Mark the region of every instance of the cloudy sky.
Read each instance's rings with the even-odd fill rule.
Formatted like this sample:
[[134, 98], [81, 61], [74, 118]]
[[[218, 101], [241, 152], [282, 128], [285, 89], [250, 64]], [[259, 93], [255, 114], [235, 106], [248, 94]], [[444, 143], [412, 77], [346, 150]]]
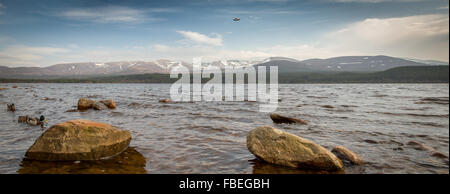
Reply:
[[[202, 57], [206, 60], [241, 59], [250, 60], [258, 60], [273, 56], [291, 57], [299, 60], [311, 58], [325, 58], [346, 55], [386, 55], [411, 58], [449, 61], [449, 0], [307, 0], [303, 1], [285, 0], [173, 0], [156, 1], [130, 0], [121, 1], [103, 0], [76, 1], [42, 0], [38, 1], [10, 0], [0, 0], [0, 66], [47, 66], [59, 63], [80, 62], [96, 62], [168, 59], [191, 62], [193, 57]], [[233, 17], [242, 18], [239, 22], [232, 21]]]

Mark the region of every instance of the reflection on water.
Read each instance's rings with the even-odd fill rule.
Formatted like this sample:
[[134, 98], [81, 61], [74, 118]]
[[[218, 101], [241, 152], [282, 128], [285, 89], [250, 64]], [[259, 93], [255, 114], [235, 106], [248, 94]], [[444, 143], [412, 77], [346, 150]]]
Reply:
[[[365, 161], [364, 165], [357, 167], [346, 167], [345, 173], [448, 173], [449, 137], [449, 84], [279, 84], [279, 96], [280, 100], [276, 113], [310, 121], [307, 125], [274, 124], [267, 113], [259, 112], [259, 102], [228, 102], [158, 103], [162, 99], [169, 98], [170, 84], [27, 84], [23, 84], [0, 84], [1, 87], [10, 89], [0, 91], [0, 173], [35, 172], [45, 172], [41, 170], [25, 171], [31, 168], [19, 168], [26, 151], [43, 132], [40, 128], [16, 122], [19, 115], [27, 115], [38, 117], [43, 114], [48, 122], [48, 126], [74, 119], [86, 119], [110, 124], [118, 128], [129, 130], [133, 138], [130, 145], [142, 154], [144, 160], [137, 170], [107, 168], [74, 168], [84, 163], [65, 165], [63, 169], [77, 170], [88, 169], [109, 172], [120, 170], [125, 172], [164, 173], [304, 173], [308, 172], [262, 165], [248, 161], [256, 158], [247, 150], [246, 139], [248, 132], [256, 127], [268, 125], [311, 140], [330, 150], [335, 146], [342, 145], [356, 153]], [[90, 110], [84, 112], [70, 111], [77, 108], [77, 100], [82, 97], [90, 97], [94, 100], [113, 99], [116, 103], [117, 109], [100, 111]], [[13, 113], [6, 111], [6, 103], [15, 103], [17, 111]], [[407, 142], [416, 142], [420, 146], [428, 149], [416, 149]], [[53, 170], [53, 165], [38, 169]], [[23, 166], [30, 167], [29, 162], [25, 161]], [[14, 85], [19, 88], [10, 88]]]
[[146, 161], [145, 157], [133, 148], [130, 147], [120, 154], [116, 156], [106, 160], [90, 161], [62, 161], [54, 162], [44, 161], [40, 161], [25, 159], [21, 162], [21, 167], [18, 171], [18, 173], [23, 174], [144, 174], [148, 172], [145, 169]]
[[255, 174], [345, 174], [345, 171], [339, 171], [331, 172], [327, 171], [307, 170], [300, 169], [288, 167], [280, 166], [272, 164], [262, 161], [258, 159], [248, 161], [253, 165], [253, 169], [252, 173]]

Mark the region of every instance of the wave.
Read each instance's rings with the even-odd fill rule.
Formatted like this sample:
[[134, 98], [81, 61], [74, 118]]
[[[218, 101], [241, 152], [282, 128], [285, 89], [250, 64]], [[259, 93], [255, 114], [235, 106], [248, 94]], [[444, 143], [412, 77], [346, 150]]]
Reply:
[[409, 113], [400, 113], [384, 112], [373, 111], [369, 112], [365, 112], [367, 113], [374, 114], [372, 113], [381, 114], [397, 116], [405, 116], [422, 117], [428, 117], [445, 118], [449, 118], [449, 114], [434, 115], [432, 114], [425, 114]]

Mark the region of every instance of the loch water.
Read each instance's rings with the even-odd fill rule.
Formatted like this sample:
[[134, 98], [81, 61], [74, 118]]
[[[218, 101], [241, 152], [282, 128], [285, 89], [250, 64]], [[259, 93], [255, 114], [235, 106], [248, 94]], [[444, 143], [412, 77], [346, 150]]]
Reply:
[[[35, 116], [46, 115], [48, 127], [61, 122], [77, 119], [86, 119], [110, 124], [119, 128], [129, 130], [133, 138], [130, 145], [132, 149], [128, 154], [137, 154], [139, 159], [138, 168], [130, 161], [131, 168], [125, 169], [124, 173], [316, 173], [309, 171], [305, 171], [272, 165], [256, 160], [246, 147], [246, 137], [248, 132], [258, 126], [269, 125], [313, 141], [331, 150], [335, 145], [342, 145], [359, 154], [365, 162], [363, 166], [348, 166], [344, 173], [449, 173], [449, 165], [448, 158], [436, 157], [432, 154], [439, 153], [449, 156], [449, 84], [280, 84], [278, 107], [276, 113], [310, 121], [308, 125], [274, 124], [269, 117], [269, 113], [259, 112], [259, 103], [250, 101], [238, 102], [229, 101], [207, 102], [159, 103], [160, 99], [169, 98], [170, 84], [23, 84], [0, 84], [0, 88], [9, 88], [0, 91], [0, 173], [35, 172], [41, 168], [54, 168], [48, 172], [64, 172], [65, 168], [70, 169], [77, 165], [75, 170], [65, 172], [79, 173], [90, 167], [79, 164], [69, 164], [61, 166], [36, 164], [24, 160], [24, 153], [44, 131], [40, 128], [17, 122], [18, 116], [25, 115]], [[77, 102], [80, 97], [87, 97], [94, 100], [111, 99], [116, 102], [117, 108], [113, 110], [74, 112], [68, 110], [76, 109]], [[122, 167], [128, 158], [133, 158], [128, 156], [121, 159], [120, 163], [100, 163], [91, 173], [114, 172]], [[6, 110], [6, 103], [15, 103], [17, 111], [13, 113]], [[423, 149], [412, 146], [411, 141], [420, 144]]]

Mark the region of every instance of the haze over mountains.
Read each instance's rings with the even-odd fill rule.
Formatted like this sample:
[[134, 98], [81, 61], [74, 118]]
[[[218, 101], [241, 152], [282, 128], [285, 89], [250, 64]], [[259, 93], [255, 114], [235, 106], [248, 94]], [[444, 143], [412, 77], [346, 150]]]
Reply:
[[[240, 67], [241, 66], [279, 66], [279, 72], [373, 72], [384, 71], [395, 67], [412, 66], [421, 66], [448, 65], [448, 63], [439, 61], [428, 61], [412, 59], [404, 59], [386, 56], [344, 56], [325, 59], [311, 59], [300, 61], [294, 59], [282, 57], [273, 57], [260, 61], [246, 61], [240, 60], [216, 61], [203, 64], [204, 65], [212, 65], [221, 67], [230, 66]], [[136, 74], [159, 73], [165, 74], [170, 72], [171, 68], [182, 65], [191, 69], [192, 64], [184, 62], [179, 62], [168, 60], [157, 60], [152, 62], [138, 61], [108, 62], [104, 63], [96, 62], [76, 63], [59, 64], [46, 67], [20, 67], [12, 68], [4, 66], [0, 66], [0, 77], [29, 76], [77, 76], [100, 75], [127, 75]]]

